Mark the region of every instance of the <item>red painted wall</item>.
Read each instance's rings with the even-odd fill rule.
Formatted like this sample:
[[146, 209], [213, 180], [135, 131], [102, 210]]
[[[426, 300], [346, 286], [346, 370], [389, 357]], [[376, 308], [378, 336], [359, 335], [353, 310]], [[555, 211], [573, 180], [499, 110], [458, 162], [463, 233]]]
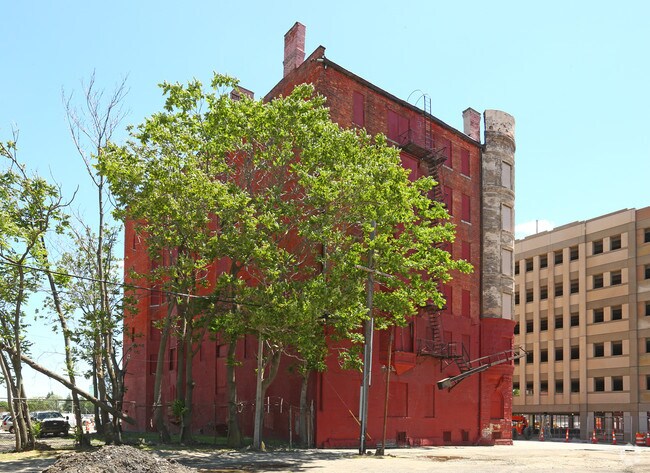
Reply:
[[[431, 339], [431, 330], [427, 316], [415, 318], [411, 327], [398, 330], [395, 346], [402, 349], [394, 354], [397, 371], [391, 374], [386, 442], [416, 445], [470, 444], [508, 442], [510, 431], [511, 386], [512, 366], [507, 363], [465, 380], [450, 392], [437, 390], [435, 382], [459, 373], [457, 367], [442, 360], [416, 354], [419, 339]], [[445, 292], [450, 296], [441, 318], [446, 341], [465, 345], [471, 359], [510, 348], [514, 323], [498, 319], [480, 319], [481, 219], [481, 145], [436, 119], [429, 118], [435, 146], [449, 157], [440, 172], [440, 184], [452, 190], [452, 220], [457, 226], [457, 239], [449, 248], [455, 258], [467, 258], [474, 266], [474, 274], [457, 274]], [[317, 60], [325, 54], [321, 46], [306, 61], [277, 84], [265, 99], [287, 94], [298, 84], [309, 82], [326, 98], [333, 120], [343, 127], [363, 125], [371, 134], [384, 133], [395, 139], [406, 129], [412, 130], [412, 139], [422, 145], [425, 122], [422, 112], [330, 62]], [[358, 411], [361, 377], [359, 373], [341, 370], [333, 349], [325, 372], [313, 374], [310, 381], [308, 397], [314, 408], [315, 442], [317, 447], [357, 446], [359, 441]], [[164, 307], [149, 307], [148, 298], [144, 295], [137, 303], [138, 316], [125, 322], [125, 347], [132, 346], [126, 381], [128, 389], [126, 409], [137, 418], [137, 429], [144, 429], [150, 425], [153, 390], [153, 371], [150, 361], [158, 351], [155, 332], [149, 325]], [[193, 364], [196, 375], [194, 429], [205, 433], [220, 432], [226, 423], [225, 346], [214, 340], [206, 340]], [[300, 378], [291, 371], [293, 360], [285, 358], [275, 383], [268, 390], [268, 411], [265, 417], [265, 435], [288, 439], [290, 422], [295, 433], [295, 417], [289, 418], [288, 406], [299, 406]], [[376, 333], [368, 413], [368, 445], [373, 447], [382, 435], [385, 392], [386, 334]], [[249, 338], [238, 343], [238, 356], [242, 363], [237, 369], [238, 397], [241, 403], [240, 419], [245, 433], [251, 435], [254, 406], [256, 340]], [[133, 245], [133, 223], [126, 224], [126, 267], [146, 268], [149, 264], [142, 244]], [[402, 163], [412, 171], [413, 179], [427, 174], [427, 166], [413, 155], [401, 152]], [[174, 400], [175, 366], [171, 362], [166, 368], [164, 403]], [[461, 221], [464, 199], [471, 221]], [[131, 340], [131, 332], [144, 334], [141, 338]]]

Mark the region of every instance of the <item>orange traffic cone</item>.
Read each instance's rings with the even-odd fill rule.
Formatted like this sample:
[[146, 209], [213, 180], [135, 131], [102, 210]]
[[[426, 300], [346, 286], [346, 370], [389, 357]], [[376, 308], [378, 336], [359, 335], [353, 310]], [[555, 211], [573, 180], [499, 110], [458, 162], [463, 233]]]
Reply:
[[617, 444], [616, 434], [614, 430], [612, 430], [612, 444], [615, 445]]
[[598, 442], [596, 435], [596, 430], [594, 429], [591, 441], [593, 442], [591, 443], [595, 443], [594, 444]]
[[566, 429], [565, 442], [569, 442], [569, 430], [568, 428]]

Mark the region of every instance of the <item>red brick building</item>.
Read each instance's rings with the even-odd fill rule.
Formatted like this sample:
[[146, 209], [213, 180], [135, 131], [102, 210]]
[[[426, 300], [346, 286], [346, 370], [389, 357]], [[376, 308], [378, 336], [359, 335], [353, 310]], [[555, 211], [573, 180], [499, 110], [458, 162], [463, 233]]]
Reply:
[[[476, 270], [471, 274], [453, 274], [454, 280], [444, 288], [447, 304], [443, 311], [424, 311], [407, 326], [396, 331], [389, 394], [387, 444], [421, 445], [510, 443], [511, 434], [513, 311], [514, 119], [501, 111], [485, 111], [485, 143], [480, 143], [480, 114], [470, 108], [463, 112], [464, 131], [457, 130], [431, 115], [429, 98], [421, 96], [422, 109], [394, 96], [327, 59], [322, 45], [304, 60], [305, 27], [297, 22], [285, 36], [284, 77], [264, 98], [286, 95], [298, 84], [309, 82], [326, 98], [332, 119], [342, 127], [363, 127], [371, 134], [384, 133], [401, 151], [402, 164], [412, 171], [412, 179], [431, 174], [441, 183], [433, 197], [444, 200], [457, 227], [456, 241], [449, 247], [454, 257], [469, 260]], [[335, 354], [329, 358], [327, 371], [311, 376], [308, 395], [313, 428], [308, 435], [316, 447], [358, 446], [359, 440], [358, 420], [361, 374], [340, 369]], [[125, 345], [131, 343], [131, 333], [145, 333], [129, 363], [125, 409], [137, 419], [139, 430], [150, 426], [154, 375], [159, 336], [151, 324], [166, 310], [154, 295], [139, 301], [137, 317], [125, 328]], [[225, 346], [206, 338], [195, 360], [195, 429], [208, 433], [219, 431], [226, 422]], [[300, 380], [287, 369], [291, 360], [285, 360], [278, 376], [267, 392], [264, 435], [286, 438], [308, 434], [296, 432], [295, 410], [299, 403]], [[382, 439], [388, 335], [376, 332], [368, 412], [369, 447]], [[242, 363], [237, 373], [243, 431], [252, 434], [256, 340], [248, 336], [237, 349]], [[125, 257], [131, 267], [146, 268], [149, 263], [134, 234], [133, 224], [127, 223]], [[175, 348], [171, 345], [163, 391], [165, 403], [175, 400]], [[445, 378], [449, 381], [440, 390], [436, 384]]]

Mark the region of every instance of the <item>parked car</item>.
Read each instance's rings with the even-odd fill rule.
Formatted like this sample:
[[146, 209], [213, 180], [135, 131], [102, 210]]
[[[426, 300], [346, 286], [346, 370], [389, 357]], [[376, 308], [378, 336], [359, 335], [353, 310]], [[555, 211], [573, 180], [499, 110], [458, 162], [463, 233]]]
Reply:
[[50, 434], [66, 436], [69, 432], [70, 426], [67, 420], [63, 417], [61, 413], [56, 411], [41, 411], [32, 413], [32, 421], [40, 423], [40, 435]]
[[10, 433], [14, 433], [13, 421], [12, 417], [9, 413], [2, 418], [0, 425], [0, 430], [7, 431]]

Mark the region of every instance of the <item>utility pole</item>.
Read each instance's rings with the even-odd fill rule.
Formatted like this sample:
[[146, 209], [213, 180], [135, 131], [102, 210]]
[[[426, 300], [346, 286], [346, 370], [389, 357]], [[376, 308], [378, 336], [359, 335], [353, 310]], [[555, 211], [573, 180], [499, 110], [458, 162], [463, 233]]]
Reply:
[[[367, 426], [368, 396], [371, 382], [372, 354], [374, 323], [374, 319], [372, 311], [373, 303], [374, 281], [374, 273], [373, 269], [374, 263], [374, 250], [370, 248], [368, 256], [367, 297], [366, 302], [369, 319], [365, 322], [364, 339], [365, 339], [364, 346], [363, 379], [362, 381], [360, 403], [360, 438], [359, 455], [365, 454], [365, 441]], [[373, 220], [370, 238], [371, 243], [375, 239], [376, 233], [376, 222]]]

